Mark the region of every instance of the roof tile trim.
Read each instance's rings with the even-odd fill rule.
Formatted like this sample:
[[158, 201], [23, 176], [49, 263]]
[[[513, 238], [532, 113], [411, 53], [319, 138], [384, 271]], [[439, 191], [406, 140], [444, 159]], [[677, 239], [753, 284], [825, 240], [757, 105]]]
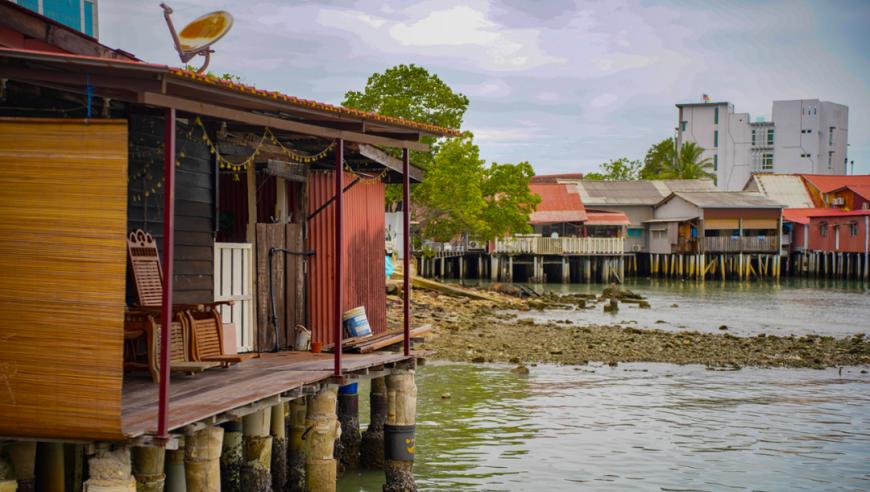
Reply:
[[386, 115], [309, 100], [287, 95], [276, 91], [270, 91], [259, 89], [254, 86], [231, 81], [178, 68], [169, 68], [170, 74], [181, 78], [185, 78], [244, 93], [286, 102], [291, 105], [376, 121], [449, 136], [457, 136], [462, 135], [460, 131]]

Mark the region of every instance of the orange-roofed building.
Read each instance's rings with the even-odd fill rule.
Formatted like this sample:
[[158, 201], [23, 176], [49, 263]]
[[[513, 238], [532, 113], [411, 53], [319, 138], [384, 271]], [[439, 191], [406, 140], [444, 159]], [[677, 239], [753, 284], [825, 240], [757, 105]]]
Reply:
[[831, 207], [846, 210], [853, 210], [862, 208], [846, 202], [848, 197], [851, 201], [856, 189], [865, 197], [858, 203], [867, 203], [866, 195], [870, 186], [870, 174], [864, 175], [831, 175], [801, 174], [807, 189], [816, 207], [823, 208]]

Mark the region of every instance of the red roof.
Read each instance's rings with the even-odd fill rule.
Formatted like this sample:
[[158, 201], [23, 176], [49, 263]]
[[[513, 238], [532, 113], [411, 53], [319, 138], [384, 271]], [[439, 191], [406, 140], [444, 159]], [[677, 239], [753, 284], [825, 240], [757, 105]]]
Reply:
[[789, 222], [804, 224], [808, 224], [811, 217], [834, 217], [870, 215], [870, 210], [842, 211], [844, 210], [833, 208], [793, 208], [791, 209], [783, 209], [783, 220]]
[[831, 175], [809, 174], [800, 174], [806, 181], [811, 184], [822, 193], [828, 193], [843, 187], [853, 185], [870, 185], [870, 174], [866, 175]]
[[582, 173], [565, 173], [561, 174], [534, 175], [529, 182], [538, 184], [551, 183], [557, 183], [558, 180], [564, 179], [568, 179], [577, 180], [582, 179]]
[[541, 224], [571, 222], [585, 222], [587, 215], [578, 191], [575, 185], [548, 183], [530, 183], [529, 187], [531, 192], [540, 196], [541, 200], [537, 207], [536, 211], [531, 214], [530, 223], [535, 224]]
[[870, 184], [848, 184], [850, 185], [843, 186], [832, 191], [836, 192], [842, 191], [847, 189], [866, 200], [870, 200]]
[[626, 214], [619, 212], [587, 211], [587, 219], [585, 222], [586, 225], [607, 225], [626, 226], [630, 225], [630, 221]]

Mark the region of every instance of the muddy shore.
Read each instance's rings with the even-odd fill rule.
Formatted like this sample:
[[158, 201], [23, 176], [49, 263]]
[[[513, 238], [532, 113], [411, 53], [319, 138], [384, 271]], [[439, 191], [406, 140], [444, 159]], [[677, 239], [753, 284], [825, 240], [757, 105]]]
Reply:
[[[722, 327], [723, 333], [709, 334], [692, 331], [674, 332], [620, 325], [601, 325], [567, 321], [537, 322], [530, 319], [516, 319], [515, 311], [558, 309], [603, 309], [611, 304], [609, 291], [599, 295], [550, 296], [526, 299], [489, 292], [494, 301], [472, 300], [415, 288], [412, 298], [413, 326], [431, 323], [434, 330], [415, 348], [435, 351], [432, 358], [468, 362], [503, 362], [525, 365], [544, 363], [583, 365], [593, 361], [614, 364], [621, 362], [658, 362], [707, 365], [711, 369], [735, 369], [745, 366], [819, 368], [835, 366], [860, 366], [870, 364], [870, 339], [862, 335], [840, 338], [813, 335], [784, 337], [764, 335], [740, 337], [727, 333], [727, 327]], [[616, 303], [624, 308], [626, 301], [649, 309], [641, 295], [621, 292]], [[389, 296], [390, 320], [401, 320], [401, 302], [398, 297]]]

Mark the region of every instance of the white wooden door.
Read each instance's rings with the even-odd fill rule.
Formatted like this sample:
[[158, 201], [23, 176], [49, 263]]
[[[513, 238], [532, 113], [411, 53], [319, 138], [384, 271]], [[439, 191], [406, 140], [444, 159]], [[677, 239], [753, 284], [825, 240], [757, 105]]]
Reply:
[[215, 243], [214, 263], [215, 301], [233, 301], [233, 305], [220, 307], [222, 317], [224, 322], [234, 324], [236, 332], [236, 341], [239, 352], [253, 351], [255, 342], [254, 333], [255, 321], [254, 317], [252, 244], [248, 243]]

